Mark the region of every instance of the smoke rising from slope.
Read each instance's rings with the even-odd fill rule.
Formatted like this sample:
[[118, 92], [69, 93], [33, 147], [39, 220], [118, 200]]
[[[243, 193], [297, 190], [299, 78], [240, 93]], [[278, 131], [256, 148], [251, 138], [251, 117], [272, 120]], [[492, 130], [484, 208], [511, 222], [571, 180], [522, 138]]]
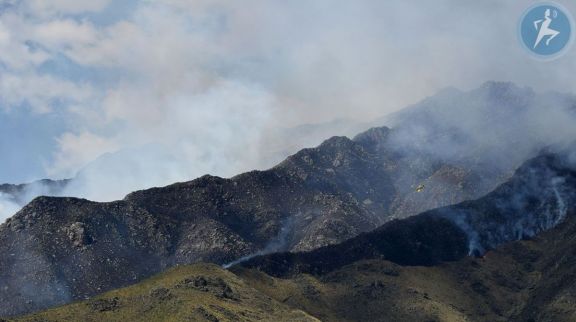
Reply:
[[241, 263], [258, 256], [284, 251], [286, 251], [288, 247], [290, 234], [292, 234], [294, 229], [294, 218], [288, 217], [281, 225], [280, 232], [276, 238], [272, 239], [264, 248], [256, 252], [242, 257], [229, 263], [222, 265], [223, 268], [229, 268], [237, 264]]
[[565, 150], [561, 154], [543, 155], [526, 163], [517, 171], [514, 179], [499, 187], [492, 193], [479, 201], [486, 205], [472, 210], [466, 208], [466, 203], [438, 210], [438, 213], [452, 220], [468, 235], [469, 249], [470, 255], [481, 255], [505, 242], [524, 239], [533, 237], [539, 233], [553, 228], [562, 222], [576, 203], [576, 180], [574, 164], [566, 156]]

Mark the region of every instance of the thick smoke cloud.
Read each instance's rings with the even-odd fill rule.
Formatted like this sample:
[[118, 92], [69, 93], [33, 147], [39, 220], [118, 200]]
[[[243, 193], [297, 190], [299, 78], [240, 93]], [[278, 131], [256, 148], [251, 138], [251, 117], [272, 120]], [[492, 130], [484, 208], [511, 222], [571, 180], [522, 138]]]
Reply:
[[448, 162], [484, 163], [502, 169], [512, 170], [517, 168], [520, 164], [543, 150], [552, 146], [560, 147], [569, 145], [576, 140], [576, 129], [573, 125], [576, 120], [576, 96], [554, 92], [537, 92], [530, 88], [502, 82], [487, 82], [479, 88], [466, 92], [455, 89], [447, 89], [417, 104], [380, 120], [396, 130], [389, 144], [399, 149], [432, 156], [436, 159]]
[[[46, 176], [63, 178], [78, 175], [80, 179], [64, 193], [99, 200], [119, 199], [129, 191], [193, 178], [206, 173], [229, 176], [248, 169], [269, 167], [293, 150], [314, 144], [329, 135], [352, 134], [366, 122], [399, 109], [448, 86], [471, 89], [488, 80], [509, 80], [541, 90], [575, 91], [571, 78], [576, 69], [574, 50], [556, 61], [544, 63], [525, 55], [515, 36], [518, 18], [531, 1], [375, 1], [242, 1], [223, 0], [213, 1], [0, 1], [0, 66], [0, 108], [5, 115], [24, 109], [32, 115], [64, 115], [59, 134], [54, 136], [51, 154], [21, 159], [42, 162], [45, 173], [14, 173], [8, 169], [0, 170], [0, 181], [23, 181]], [[352, 121], [328, 123], [326, 128], [295, 139], [292, 132], [278, 129], [344, 118]], [[18, 135], [14, 133], [2, 144], [3, 154], [16, 149]], [[547, 126], [534, 131], [537, 140], [555, 130]], [[559, 115], [562, 126], [567, 122]], [[487, 135], [485, 140], [498, 140]], [[573, 12], [576, 7], [566, 4]]]

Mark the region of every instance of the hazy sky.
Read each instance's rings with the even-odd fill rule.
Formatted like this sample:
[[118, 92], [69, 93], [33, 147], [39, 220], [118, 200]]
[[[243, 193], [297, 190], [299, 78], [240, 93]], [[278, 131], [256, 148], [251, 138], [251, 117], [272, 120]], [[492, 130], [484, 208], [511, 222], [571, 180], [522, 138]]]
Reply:
[[[168, 0], [164, 1], [108, 0], [0, 0], [0, 182], [20, 182], [45, 177], [70, 177], [90, 162], [106, 153], [122, 151], [102, 169], [115, 167], [138, 178], [151, 178], [139, 185], [145, 186], [189, 179], [205, 173], [228, 175], [257, 166], [264, 151], [261, 143], [272, 128], [344, 118], [370, 120], [416, 102], [444, 87], [473, 88], [488, 80], [508, 80], [540, 90], [554, 89], [575, 93], [576, 53], [574, 47], [564, 56], [552, 62], [536, 61], [524, 51], [517, 38], [517, 25], [522, 13], [534, 1], [470, 0], [410, 1], [354, 0], [292, 0], [288, 1], [256, 0]], [[576, 6], [570, 1], [557, 1], [576, 14]]]

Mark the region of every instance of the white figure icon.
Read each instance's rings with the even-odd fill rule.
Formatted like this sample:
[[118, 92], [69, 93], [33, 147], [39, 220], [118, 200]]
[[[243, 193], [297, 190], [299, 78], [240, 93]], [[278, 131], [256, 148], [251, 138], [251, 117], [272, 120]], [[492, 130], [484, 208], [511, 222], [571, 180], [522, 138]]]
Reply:
[[[536, 48], [543, 39], [544, 37], [549, 36], [549, 37], [546, 41], [546, 46], [548, 46], [551, 40], [558, 36], [560, 33], [559, 31], [551, 29], [550, 25], [553, 19], [550, 17], [551, 13], [550, 9], [546, 9], [544, 16], [544, 19], [534, 21], [534, 26], [536, 30], [539, 30], [537, 38], [533, 48]], [[540, 24], [540, 29], [539, 27]]]

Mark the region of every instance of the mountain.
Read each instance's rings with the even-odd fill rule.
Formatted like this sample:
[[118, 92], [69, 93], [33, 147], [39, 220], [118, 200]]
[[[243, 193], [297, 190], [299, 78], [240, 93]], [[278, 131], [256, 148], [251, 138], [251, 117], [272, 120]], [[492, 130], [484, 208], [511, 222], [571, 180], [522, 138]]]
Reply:
[[70, 182], [70, 180], [55, 180], [46, 179], [24, 184], [0, 184], [0, 222], [16, 213], [19, 209], [38, 196], [43, 195], [59, 195], [66, 187]]
[[[126, 285], [180, 263], [205, 262], [226, 263], [264, 248], [272, 242], [290, 242], [276, 240], [283, 227], [291, 227], [290, 232], [302, 233], [300, 239], [292, 238], [294, 247], [286, 245], [283, 249], [297, 248], [299, 241], [311, 240], [316, 244], [325, 244], [325, 240], [312, 239], [313, 234], [331, 223], [325, 221], [313, 222], [322, 216], [343, 224], [333, 226], [341, 230], [326, 230], [322, 233], [334, 242], [373, 228], [380, 223], [369, 209], [377, 209], [378, 204], [366, 205], [350, 194], [357, 193], [364, 201], [370, 192], [366, 193], [365, 187], [380, 187], [379, 192], [386, 188], [387, 181], [381, 180], [368, 170], [377, 167], [360, 145], [346, 138], [333, 138], [318, 148], [303, 151], [270, 171], [248, 173], [229, 179], [206, 176], [190, 182], [132, 193], [123, 200], [109, 203], [98, 203], [71, 198], [38, 197], [0, 227], [0, 297], [7, 305], [0, 308], [2, 315], [17, 314], [92, 296], [103, 291]], [[336, 158], [337, 153], [339, 165], [329, 178], [308, 169], [312, 156], [319, 161]], [[309, 230], [300, 229], [307, 223], [312, 224]]]
[[287, 279], [279, 279], [254, 270], [239, 269], [236, 273], [252, 286], [273, 298], [325, 321], [439, 321], [542, 322], [546, 321], [567, 322], [576, 320], [576, 310], [573, 304], [576, 299], [574, 291], [576, 286], [574, 277], [576, 272], [574, 235], [576, 231], [576, 218], [573, 212], [559, 225], [532, 238], [504, 244], [488, 252], [482, 257], [464, 257], [458, 261], [438, 264], [431, 266], [404, 266], [382, 259], [362, 260], [353, 262], [326, 274], [317, 275], [299, 274]]
[[427, 266], [460, 259], [468, 255], [483, 255], [486, 251], [508, 242], [532, 237], [541, 232], [553, 228], [563, 221], [567, 216], [576, 214], [576, 166], [567, 157], [553, 154], [545, 154], [529, 161], [519, 168], [511, 179], [486, 196], [476, 200], [436, 209], [402, 220], [392, 221], [371, 232], [365, 233], [339, 244], [323, 247], [312, 251], [299, 253], [278, 253], [256, 257], [239, 264], [247, 268], [255, 268], [275, 277], [287, 277], [297, 274], [325, 274], [360, 260], [385, 259], [401, 265]]
[[[392, 128], [376, 127], [353, 138], [333, 137], [315, 148], [304, 149], [269, 170], [248, 172], [229, 179], [207, 176], [191, 181], [131, 193], [122, 200], [104, 203], [72, 198], [38, 197], [0, 227], [0, 302], [8, 304], [0, 307], [0, 315], [16, 315], [93, 296], [102, 292], [131, 284], [175, 265], [202, 262], [229, 264], [257, 255], [282, 251], [307, 251], [338, 243], [374, 229], [395, 219], [409, 217], [427, 210], [478, 198], [508, 179], [521, 163], [552, 143], [564, 143], [554, 133], [530, 146], [522, 134], [508, 129], [509, 119], [502, 119], [497, 125], [498, 117], [526, 114], [523, 123], [534, 122], [546, 102], [546, 114], [562, 113], [568, 120], [573, 110], [571, 97], [553, 94], [554, 100], [507, 83], [489, 83], [471, 92], [452, 91], [444, 92], [408, 109], [406, 116]], [[436, 223], [457, 233], [464, 228], [444, 217], [427, 215]], [[497, 141], [483, 142], [477, 135], [481, 124], [491, 136], [502, 135]], [[450, 250], [448, 259], [455, 259], [471, 250], [466, 247]], [[466, 112], [487, 119], [478, 124], [466, 118]], [[463, 215], [462, 223], [476, 227], [472, 217]], [[455, 233], [464, 241], [475, 240]], [[482, 247], [492, 246], [481, 239]], [[501, 110], [510, 112], [491, 115]]]
[[0, 192], [18, 204], [25, 204], [30, 201], [28, 196], [33, 195], [35, 196], [45, 194], [58, 194], [71, 180], [56, 180], [44, 179], [24, 184], [0, 184]]
[[[575, 301], [576, 247], [576, 170], [570, 160], [555, 154], [546, 154], [525, 163], [510, 180], [485, 197], [386, 224], [377, 230], [336, 245], [324, 247], [306, 254], [276, 254], [259, 257], [236, 266], [230, 272], [213, 265], [200, 264], [176, 268], [128, 288], [110, 292], [88, 300], [24, 317], [16, 321], [47, 321], [80, 319], [86, 321], [111, 320], [136, 320], [161, 321], [169, 315], [179, 320], [216, 321], [288, 320], [303, 321], [316, 318], [323, 321], [493, 321], [497, 322], [552, 321], [573, 321], [576, 317]], [[470, 257], [480, 246], [487, 250]]]
[[[272, 167], [303, 148], [321, 144], [325, 139], [335, 135], [344, 136], [354, 135], [371, 127], [367, 124], [359, 123], [341, 119], [330, 122], [307, 124], [289, 128], [279, 127], [268, 130], [260, 145], [257, 159], [251, 161], [248, 169], [248, 162], [239, 162], [226, 168], [215, 166], [207, 160], [202, 164], [195, 164], [193, 168], [189, 166], [190, 160], [184, 161], [182, 156], [174, 153], [173, 148], [159, 143], [151, 143], [136, 147], [126, 148], [104, 154], [84, 165], [70, 180], [52, 180], [46, 179], [24, 184], [0, 184], [0, 222], [12, 215], [36, 197], [45, 195], [77, 197], [101, 201], [111, 201], [120, 199], [130, 192], [150, 187], [167, 185], [181, 180], [183, 176], [193, 177], [204, 174], [205, 169], [217, 170], [221, 173], [233, 175], [250, 169], [266, 169]], [[216, 151], [225, 158], [235, 159], [235, 151]], [[170, 171], [159, 171], [159, 167], [169, 165]]]
[[[121, 201], [101, 203], [71, 198], [41, 197], [35, 199], [0, 227], [0, 259], [4, 264], [0, 269], [0, 299], [9, 305], [0, 308], [2, 316], [28, 312], [94, 295], [103, 291], [127, 285], [172, 266], [202, 261], [223, 264], [260, 251], [308, 250], [342, 241], [377, 227], [391, 218], [387, 210], [399, 195], [390, 174], [398, 165], [392, 160], [386, 162], [387, 155], [376, 151], [370, 138], [385, 138], [389, 130], [380, 127], [355, 140], [339, 137], [329, 139], [317, 148], [303, 150], [270, 170], [249, 172], [230, 179], [207, 176], [185, 183], [134, 192]], [[459, 192], [456, 196], [445, 196], [446, 201], [472, 195], [466, 189], [438, 189], [438, 194]], [[429, 184], [428, 191], [436, 191], [434, 184]]]

